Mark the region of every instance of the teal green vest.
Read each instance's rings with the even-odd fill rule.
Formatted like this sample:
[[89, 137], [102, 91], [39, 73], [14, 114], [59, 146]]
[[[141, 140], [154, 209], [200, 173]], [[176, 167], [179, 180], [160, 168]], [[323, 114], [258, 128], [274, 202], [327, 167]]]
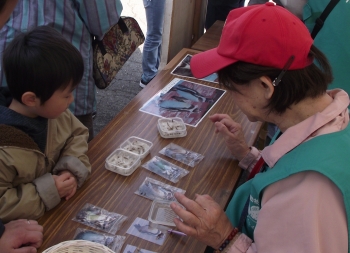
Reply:
[[267, 186], [298, 172], [309, 171], [316, 171], [326, 176], [336, 184], [342, 193], [344, 200], [347, 215], [348, 225], [348, 235], [350, 236], [349, 226], [350, 216], [350, 130], [350, 124], [345, 130], [329, 134], [321, 135], [301, 144], [281, 158], [272, 169], [268, 169], [266, 172], [258, 173], [255, 177], [244, 184], [237, 189], [227, 208], [226, 213], [233, 225], [238, 226], [239, 221], [244, 205], [249, 197], [250, 199], [248, 213], [242, 232], [254, 239], [254, 231], [256, 224], [257, 215], [261, 207], [261, 201], [264, 190]]
[[[350, 48], [349, 44], [350, 38], [350, 1], [346, 0], [340, 0], [331, 12], [325, 21], [324, 25], [317, 35], [314, 41], [314, 45], [322, 51], [327, 57], [332, 67], [334, 77], [334, 81], [329, 87], [329, 89], [340, 88], [344, 90], [350, 95], [350, 73], [349, 69], [350, 65]], [[330, 0], [309, 0], [303, 10], [303, 19], [310, 32], [312, 31], [316, 20], [326, 7]]]

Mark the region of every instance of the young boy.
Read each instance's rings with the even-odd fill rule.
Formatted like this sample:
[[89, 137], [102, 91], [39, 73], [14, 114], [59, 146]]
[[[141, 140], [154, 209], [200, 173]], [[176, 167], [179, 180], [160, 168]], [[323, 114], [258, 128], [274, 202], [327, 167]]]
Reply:
[[9, 93], [3, 89], [4, 102], [0, 107], [0, 218], [5, 222], [19, 218], [36, 219], [60, 203], [61, 198], [70, 199], [87, 178], [91, 170], [91, 166], [86, 155], [88, 134], [88, 130], [72, 114], [67, 108], [73, 100], [72, 92], [82, 78], [84, 67], [82, 58], [78, 50], [63, 38], [61, 34], [51, 27], [43, 26], [18, 36], [9, 44], [4, 53], [3, 63], [4, 71], [8, 84]]

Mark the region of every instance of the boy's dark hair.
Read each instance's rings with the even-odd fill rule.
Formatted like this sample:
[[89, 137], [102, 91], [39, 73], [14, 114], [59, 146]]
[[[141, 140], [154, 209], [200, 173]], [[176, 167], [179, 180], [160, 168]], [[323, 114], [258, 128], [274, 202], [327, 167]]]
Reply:
[[[328, 84], [332, 82], [333, 78], [331, 67], [325, 55], [318, 49], [312, 45], [310, 50], [309, 55], [314, 57], [317, 62], [315, 62], [303, 69], [297, 70], [290, 70], [286, 72], [282, 78], [281, 82], [277, 85], [271, 99], [266, 107], [270, 113], [273, 111], [279, 114], [281, 114], [287, 110], [290, 106], [297, 103], [306, 98], [315, 98], [325, 93], [327, 89]], [[219, 83], [228, 89], [236, 92], [240, 91], [236, 88], [240, 85], [249, 85], [249, 82], [262, 76], [268, 76], [272, 81], [281, 73], [281, 69], [256, 65], [244, 62], [238, 62], [218, 71]]]
[[43, 105], [53, 94], [57, 90], [62, 90], [68, 87], [72, 83], [72, 90], [81, 80], [84, 69], [84, 65], [82, 57], [79, 51], [58, 32], [54, 28], [46, 26], [41, 26], [30, 31], [19, 35], [12, 41], [4, 51], [3, 60], [4, 71], [9, 89], [14, 99], [20, 102], [23, 94], [29, 91], [34, 92], [39, 99]]

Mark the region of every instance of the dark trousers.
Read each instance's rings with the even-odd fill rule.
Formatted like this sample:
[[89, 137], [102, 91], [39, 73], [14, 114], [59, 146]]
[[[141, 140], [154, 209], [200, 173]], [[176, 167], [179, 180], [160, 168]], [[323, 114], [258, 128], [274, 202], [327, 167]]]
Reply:
[[209, 0], [207, 6], [207, 10], [205, 24], [205, 29], [209, 29], [217, 20], [225, 21], [229, 13], [232, 9], [240, 7], [240, 0], [235, 0], [227, 1], [227, 3], [219, 4], [214, 1]]
[[92, 113], [84, 115], [76, 116], [83, 125], [87, 127], [89, 131], [89, 135], [88, 142], [92, 140], [94, 136], [93, 125], [93, 120]]

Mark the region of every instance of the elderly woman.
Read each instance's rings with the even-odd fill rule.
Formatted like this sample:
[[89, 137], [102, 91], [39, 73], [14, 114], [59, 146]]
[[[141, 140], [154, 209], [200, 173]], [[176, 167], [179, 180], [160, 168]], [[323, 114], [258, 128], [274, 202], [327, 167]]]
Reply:
[[332, 80], [331, 68], [323, 53], [315, 47], [308, 31], [302, 22], [288, 11], [270, 2], [266, 4], [236, 9], [230, 12], [225, 24], [219, 46], [214, 49], [195, 55], [190, 63], [194, 77], [201, 78], [217, 71], [220, 84], [229, 89], [233, 100], [251, 121], [264, 121], [276, 124], [280, 130], [272, 144], [260, 152], [255, 147], [248, 147], [244, 140], [240, 125], [226, 115], [217, 114], [210, 116], [217, 132], [223, 136], [230, 151], [240, 162], [240, 166], [251, 171], [251, 179], [237, 189], [225, 213], [219, 205], [208, 195], [197, 195], [194, 201], [181, 194], [176, 194], [176, 198], [186, 209], [182, 208], [174, 202], [171, 206], [180, 219], [174, 219], [178, 229], [216, 249], [216, 252], [256, 252], [260, 253], [311, 252], [349, 252], [350, 190], [349, 180], [350, 176], [350, 133], [348, 108], [349, 96], [342, 90], [327, 91], [327, 86]]

